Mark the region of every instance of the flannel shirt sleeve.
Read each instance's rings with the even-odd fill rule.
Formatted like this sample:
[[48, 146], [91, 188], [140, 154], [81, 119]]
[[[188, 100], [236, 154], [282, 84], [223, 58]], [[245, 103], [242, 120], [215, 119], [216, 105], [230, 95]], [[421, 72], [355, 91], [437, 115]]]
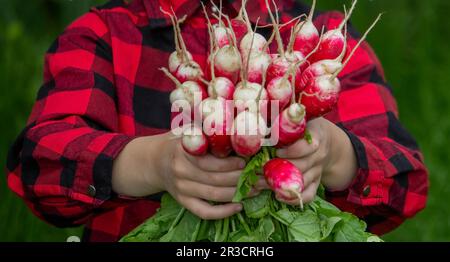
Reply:
[[11, 148], [8, 159], [8, 184], [11, 189], [24, 199], [35, 214], [48, 222], [57, 226], [71, 226], [84, 224], [93, 212], [103, 208], [109, 208], [121, 202], [114, 203], [111, 182], [113, 160], [132, 137], [119, 133], [119, 124], [116, 104], [116, 92], [113, 82], [114, 77], [109, 33], [105, 24], [97, 13], [90, 12], [77, 20], [56, 40], [45, 56], [44, 83], [40, 89], [27, 126]]
[[[401, 224], [405, 219], [413, 216], [425, 207], [428, 190], [428, 175], [422, 155], [416, 142], [399, 121], [397, 106], [390, 87], [386, 84], [383, 71], [379, 61], [371, 48], [367, 43], [363, 43], [340, 75], [342, 89], [337, 108], [328, 117], [347, 133], [353, 145], [358, 161], [358, 170], [353, 182], [345, 192], [328, 192], [329, 200], [344, 210], [351, 212], [364, 219], [367, 223], [370, 231], [379, 234], [384, 234]], [[351, 36], [348, 41], [348, 53], [356, 44], [359, 39], [357, 34], [353, 30], [349, 30]], [[331, 14], [330, 23], [334, 26], [341, 21], [342, 16], [337, 14]]]

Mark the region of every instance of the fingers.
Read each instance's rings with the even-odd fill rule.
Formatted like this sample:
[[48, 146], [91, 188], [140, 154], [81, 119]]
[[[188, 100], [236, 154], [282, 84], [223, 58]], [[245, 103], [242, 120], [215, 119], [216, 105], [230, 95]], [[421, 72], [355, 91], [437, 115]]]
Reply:
[[264, 177], [261, 177], [258, 181], [256, 185], [255, 186], [255, 190], [256, 188], [259, 192], [260, 191], [267, 189], [270, 189], [270, 187], [267, 183]]
[[314, 137], [314, 134], [312, 134], [313, 138], [313, 142], [310, 144], [304, 139], [298, 141], [292, 145], [288, 147], [277, 150], [277, 156], [282, 158], [289, 159], [296, 159], [306, 157], [315, 153], [319, 148], [319, 143], [318, 139]]
[[175, 184], [175, 188], [178, 193], [185, 195], [210, 201], [219, 202], [231, 202], [236, 191], [236, 187], [217, 187], [191, 181], [186, 180], [184, 181], [177, 181]]
[[220, 173], [207, 173], [202, 171], [198, 171], [195, 173], [183, 173], [183, 177], [181, 179], [189, 180], [203, 184], [220, 187], [234, 187], [237, 185], [241, 172], [239, 171]]
[[188, 159], [184, 157], [180, 157], [173, 160], [172, 167], [173, 174], [175, 179], [180, 181], [189, 180], [203, 184], [209, 185], [213, 186], [224, 187], [236, 186], [242, 171], [220, 172], [208, 172], [200, 169], [196, 166], [191, 163]]
[[320, 180], [315, 180], [317, 181], [314, 181], [307, 187], [305, 189], [302, 193], [302, 197], [305, 204], [309, 203], [313, 201], [317, 193], [317, 190], [320, 183]]
[[234, 215], [242, 210], [242, 205], [238, 203], [231, 203], [220, 205], [212, 205], [202, 200], [196, 198], [190, 197], [185, 197], [178, 199], [178, 202], [194, 214], [205, 220], [211, 220], [222, 219]]
[[209, 172], [228, 172], [232, 171], [241, 170], [245, 167], [246, 163], [242, 158], [236, 157], [229, 157], [221, 159], [209, 154], [204, 156], [198, 157], [190, 155], [186, 153], [186, 157], [190, 162], [201, 170]]
[[308, 124], [307, 130], [310, 134], [312, 138], [312, 143], [310, 144], [304, 139], [298, 141], [294, 144], [288, 147], [281, 149], [277, 150], [277, 155], [282, 158], [293, 159], [298, 158], [302, 158], [310, 155], [314, 153], [318, 150], [323, 139], [324, 133], [326, 126], [327, 120], [323, 118], [316, 118], [318, 119], [311, 120]]
[[315, 166], [303, 173], [304, 183], [304, 189], [305, 189], [310, 186], [309, 185], [313, 183], [313, 182], [320, 181], [322, 172], [322, 167], [320, 166]]

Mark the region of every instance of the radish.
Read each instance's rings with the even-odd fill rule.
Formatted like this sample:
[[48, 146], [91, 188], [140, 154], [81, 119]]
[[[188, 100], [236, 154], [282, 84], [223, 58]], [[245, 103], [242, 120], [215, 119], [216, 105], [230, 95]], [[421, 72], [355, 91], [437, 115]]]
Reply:
[[[237, 47], [237, 41], [233, 31], [231, 28], [228, 28], [223, 25], [223, 27], [227, 29], [229, 33], [226, 34], [228, 39], [228, 44], [223, 46], [219, 46], [218, 39], [214, 35], [214, 29], [212, 29], [211, 23], [207, 14], [205, 6], [202, 4], [203, 10], [205, 14], [207, 21], [210, 38], [210, 45], [214, 46], [213, 50], [210, 51], [210, 53], [216, 52], [216, 54], [209, 60], [210, 64], [212, 61], [215, 66], [211, 67], [211, 71], [214, 70], [215, 75], [229, 79], [234, 85], [239, 79], [239, 74], [241, 70], [241, 56]], [[224, 15], [228, 21], [228, 24], [230, 24], [228, 17]]]
[[216, 75], [222, 77], [228, 78], [232, 83], [236, 83], [238, 81], [242, 63], [241, 62], [241, 57], [239, 52], [235, 46], [231, 45], [227, 45], [219, 49], [214, 59], [215, 65], [214, 70], [216, 71]]
[[[224, 54], [220, 52], [228, 47], [221, 48], [217, 50], [217, 39], [215, 39], [213, 35], [213, 31], [205, 6], [201, 3], [207, 20], [208, 30], [210, 42], [210, 54], [208, 62], [209, 63], [211, 80], [210, 82], [202, 81], [208, 85], [208, 92], [209, 96], [214, 98], [221, 97], [227, 100], [232, 100], [235, 89], [235, 85], [229, 78], [223, 77], [216, 77], [216, 71], [224, 71], [219, 69], [216, 70], [216, 61], [218, 54], [224, 56]], [[239, 65], [240, 63], [240, 57], [237, 58]], [[229, 60], [228, 61], [224, 64], [228, 64]], [[239, 53], [237, 52], [237, 53], [239, 57]], [[238, 67], [240, 68], [240, 64]]]
[[[288, 146], [294, 143], [298, 140], [303, 138], [305, 134], [306, 129], [305, 108], [304, 106], [295, 102], [296, 101], [295, 92], [292, 92], [296, 80], [294, 76], [295, 72], [295, 68], [299, 65], [293, 64], [287, 73], [291, 73], [291, 80], [292, 81], [288, 82], [286, 76], [283, 80], [288, 83], [291, 88], [291, 105], [280, 113], [275, 119], [272, 126], [272, 134], [275, 136], [272, 138], [278, 139], [278, 141], [273, 141], [276, 145], [277, 148], [281, 147]], [[283, 99], [289, 99], [288, 97]]]
[[203, 130], [209, 143], [210, 152], [215, 156], [221, 158], [227, 157], [232, 151], [230, 132], [233, 118], [233, 108], [227, 104], [223, 98], [214, 98], [210, 97], [202, 101], [200, 106], [202, 114], [203, 124]]
[[345, 38], [342, 32], [343, 28], [347, 23], [353, 12], [358, 0], [354, 0], [351, 7], [349, 11], [345, 16], [345, 17], [339, 26], [335, 29], [327, 31], [324, 36], [319, 48], [315, 54], [311, 57], [310, 61], [313, 63], [321, 60], [332, 59], [336, 59], [343, 51], [345, 44]]
[[230, 35], [229, 29], [224, 26], [219, 24], [215, 24], [214, 26], [213, 24], [213, 29], [214, 37], [216, 40], [219, 48], [221, 48], [225, 46], [230, 44], [229, 37], [229, 33]]
[[181, 143], [184, 150], [188, 153], [195, 156], [202, 156], [206, 154], [208, 149], [208, 142], [205, 136], [200, 128], [194, 125], [189, 125], [188, 127], [184, 129], [182, 138]]
[[253, 83], [262, 84], [265, 82], [265, 78], [267, 70], [272, 61], [272, 59], [270, 55], [266, 52], [252, 52], [249, 58], [248, 77], [248, 81]]
[[290, 100], [292, 96], [293, 89], [290, 82], [288, 78], [288, 74], [284, 74], [286, 75], [282, 77], [277, 77], [273, 79], [268, 83], [267, 88], [268, 98], [272, 101], [276, 100], [279, 101], [279, 109], [282, 110], [288, 105]]
[[[274, 1], [273, 3], [276, 11], [276, 18], [273, 16], [268, 0], [265, 0], [269, 15], [272, 21], [274, 29], [275, 37], [277, 42], [278, 50], [278, 54], [273, 58], [271, 63], [267, 69], [267, 81], [270, 83], [273, 79], [282, 77], [286, 75], [291, 65], [300, 61], [305, 60], [305, 55], [299, 51], [295, 51], [293, 48], [295, 37], [294, 26], [291, 30], [291, 34], [289, 42], [286, 51], [284, 49], [282, 39], [281, 39], [278, 13], [278, 9]], [[303, 62], [301, 67], [297, 67], [295, 76], [299, 78], [301, 75], [301, 71], [303, 68]]]
[[346, 60], [338, 70], [332, 74], [327, 74], [315, 77], [310, 80], [300, 95], [299, 103], [303, 104], [306, 108], [307, 116], [308, 120], [325, 115], [332, 110], [337, 101], [341, 87], [339, 79], [337, 77], [339, 74], [346, 66], [360, 45], [364, 40], [368, 34], [379, 21], [382, 15], [380, 13], [373, 23], [365, 33]]
[[173, 16], [169, 13], [165, 11], [160, 7], [161, 12], [162, 12], [170, 17], [173, 26], [175, 45], [175, 49], [176, 49], [169, 57], [168, 63], [169, 67], [169, 71], [173, 74], [175, 74], [175, 73], [178, 68], [186, 59], [188, 60], [192, 60], [193, 58], [191, 53], [189, 52], [184, 53], [181, 47], [180, 46], [180, 42], [178, 36], [177, 23], [183, 23], [186, 18], [186, 16], [181, 19], [177, 21], [175, 21], [174, 16]]
[[[236, 87], [233, 97], [234, 102], [238, 112], [241, 112], [245, 110], [249, 110], [253, 112], [267, 112], [267, 103], [258, 103], [262, 100], [267, 100], [268, 98], [267, 92], [264, 87], [264, 74], [263, 77], [263, 84], [254, 83], [248, 81], [248, 72], [252, 51], [251, 49], [249, 54], [248, 54], [245, 67], [241, 71], [241, 80]], [[252, 46], [256, 35], [254, 33], [251, 43], [250, 41], [250, 46]]]
[[237, 111], [240, 112], [245, 110], [249, 110], [255, 113], [258, 109], [261, 112], [267, 112], [267, 103], [262, 103], [258, 106], [259, 101], [263, 101], [268, 99], [268, 95], [266, 90], [260, 84], [244, 81], [246, 82], [240, 82], [237, 86], [233, 98]]
[[231, 25], [231, 27], [236, 37], [238, 45], [240, 43], [242, 38], [247, 34], [248, 30], [247, 24], [245, 20], [244, 21], [243, 10], [245, 9], [247, 2], [247, 0], [242, 0], [241, 3], [241, 7], [237, 16], [230, 21]]
[[235, 85], [228, 78], [222, 77], [217, 77], [212, 80], [208, 86], [208, 93], [210, 97], [215, 97], [214, 92], [218, 98], [219, 97], [223, 98], [227, 100], [232, 100], [235, 90]]
[[300, 76], [296, 80], [295, 93], [298, 94], [303, 90], [310, 80], [318, 76], [326, 74], [333, 74], [342, 67], [342, 60], [346, 54], [347, 44], [347, 40], [346, 42], [347, 36], [347, 27], [345, 26], [345, 30], [344, 39], [345, 37], [344, 46], [341, 53], [337, 58], [333, 59], [329, 59], [318, 61], [310, 65], [305, 69], [301, 72]]
[[303, 209], [303, 202], [301, 194], [304, 188], [304, 182], [303, 175], [299, 169], [293, 164], [287, 160], [278, 158], [276, 158], [269, 161], [265, 164], [263, 168], [264, 176], [267, 182], [270, 187], [275, 193], [277, 197], [282, 200], [288, 201], [292, 201], [298, 198], [300, 207]]
[[[272, 56], [265, 50], [269, 50], [269, 46], [274, 38], [275, 36], [275, 32], [273, 32], [269, 40], [267, 40], [262, 48], [258, 49], [251, 49], [244, 57], [243, 55], [243, 60], [247, 61], [247, 78], [248, 82], [260, 84], [264, 87], [265, 86], [267, 71], [268, 68], [272, 62]], [[257, 27], [256, 25], [255, 30], [256, 32]], [[254, 35], [255, 37], [258, 35]]]
[[203, 77], [203, 73], [198, 63], [193, 60], [192, 55], [188, 51], [185, 44], [184, 40], [181, 34], [180, 21], [184, 21], [185, 17], [180, 20], [176, 17], [174, 10], [172, 8], [172, 14], [169, 13], [160, 8], [161, 12], [169, 16], [172, 21], [174, 28], [176, 51], [169, 56], [169, 69], [172, 74], [181, 82], [190, 81], [199, 81]]
[[[303, 71], [301, 76], [296, 87], [296, 93], [302, 91], [308, 84], [310, 80], [316, 77], [327, 74], [334, 74], [346, 65], [353, 56], [356, 51], [363, 42], [374, 27], [378, 22], [381, 17], [380, 14], [372, 24], [366, 31], [352, 50], [343, 64], [342, 61], [346, 53], [347, 49], [346, 33], [345, 34], [345, 38], [344, 47], [340, 55], [335, 59], [329, 59], [318, 61], [312, 64], [304, 71]], [[347, 32], [346, 27], [344, 32]]]
[[326, 75], [319, 76], [311, 80], [304, 90], [300, 93], [300, 97], [299, 102], [305, 106], [307, 113], [307, 119], [310, 120], [324, 115], [331, 111], [334, 107], [337, 102], [341, 88], [340, 82], [337, 77], [333, 75], [328, 74]]
[[248, 158], [256, 154], [261, 148], [263, 143], [263, 139], [267, 132], [267, 128], [266, 123], [260, 114], [254, 112], [248, 111], [243, 111], [238, 114], [233, 122], [231, 140], [232, 146], [235, 152], [239, 155], [243, 157]]
[[284, 110], [281, 114], [277, 116], [272, 127], [272, 132], [278, 132], [278, 142], [276, 146], [278, 148], [285, 147], [290, 145], [296, 142], [301, 139], [305, 136], [306, 128], [306, 113], [305, 108], [302, 104], [294, 103]]
[[[211, 0], [210, 1], [213, 6], [217, 11], [219, 14], [217, 17], [214, 13], [213, 16], [218, 20], [218, 24], [214, 24], [212, 27], [212, 31], [215, 42], [218, 48], [221, 48], [232, 43], [230, 37], [231, 33], [230, 29], [226, 26], [224, 24], [222, 20], [222, 0], [219, 1], [219, 6], [218, 6]], [[202, 1], [201, 4], [203, 5]], [[205, 14], [206, 16], [206, 11]]]
[[[243, 7], [243, 12], [245, 20], [247, 27], [247, 32], [241, 40], [239, 48], [241, 55], [243, 60], [247, 60], [248, 56], [253, 52], [269, 52], [267, 41], [261, 34], [255, 32], [257, 27], [256, 25], [255, 31], [252, 30], [250, 22], [248, 16], [247, 11]], [[257, 22], [258, 24], [259, 19], [259, 17]]]
[[266, 7], [271, 20], [273, 25], [273, 30], [275, 35], [275, 39], [277, 43], [278, 52], [278, 56], [274, 59], [272, 61], [267, 70], [267, 82], [269, 82], [276, 77], [280, 77], [284, 76], [288, 69], [291, 63], [295, 63], [299, 60], [303, 59], [304, 55], [297, 53], [292, 53], [288, 60], [285, 54], [283, 43], [280, 32], [279, 25], [278, 9], [274, 1], [273, 4], [275, 7], [276, 15], [276, 19], [273, 14], [268, 0], [265, 0]]
[[[177, 88], [171, 92], [170, 97], [170, 103], [174, 103], [178, 100], [184, 100], [188, 102], [191, 108], [195, 108], [203, 99], [207, 97], [205, 90], [197, 82], [191, 81], [187, 81], [182, 83], [175, 77], [165, 68], [160, 68], [168, 78], [174, 82]], [[200, 99], [195, 99], [195, 95], [199, 95]]]
[[294, 37], [293, 50], [298, 51], [303, 54], [307, 54], [311, 52], [318, 43], [320, 37], [319, 32], [313, 22], [313, 17], [316, 5], [316, 0], [313, 1], [310, 12], [306, 20], [298, 24], [294, 28]]

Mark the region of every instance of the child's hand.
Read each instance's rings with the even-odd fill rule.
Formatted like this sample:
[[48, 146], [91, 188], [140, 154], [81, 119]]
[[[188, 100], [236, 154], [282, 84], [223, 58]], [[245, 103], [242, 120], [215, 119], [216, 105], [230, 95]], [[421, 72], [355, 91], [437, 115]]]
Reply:
[[[241, 204], [234, 203], [230, 203], [236, 190], [237, 183], [242, 170], [245, 166], [245, 161], [237, 157], [232, 157], [220, 159], [210, 155], [199, 157], [195, 157], [188, 154], [183, 150], [179, 140], [169, 142], [170, 152], [165, 155], [166, 161], [166, 167], [163, 167], [161, 171], [164, 188], [182, 205], [198, 216], [204, 219], [220, 219], [231, 216], [241, 210]], [[228, 204], [221, 204], [211, 205], [208, 201], [223, 203]]]
[[[276, 151], [279, 157], [288, 159], [294, 163], [302, 172], [304, 176], [304, 190], [302, 195], [305, 203], [311, 202], [314, 198], [321, 182], [330, 190], [342, 190], [348, 187], [352, 180], [356, 172], [356, 157], [352, 145], [347, 135], [338, 127], [324, 118], [319, 118], [308, 122], [308, 130], [312, 137], [312, 143], [310, 144], [304, 139], [286, 148]], [[287, 204], [297, 204], [297, 201]]]
[[[231, 216], [241, 210], [241, 204], [234, 203], [211, 205], [208, 201], [223, 203], [231, 202], [233, 197], [240, 174], [245, 165], [245, 160], [235, 157], [231, 157], [224, 159], [219, 159], [209, 155], [202, 157], [194, 157], [187, 154], [182, 147], [179, 139], [174, 139], [170, 133], [160, 135], [136, 138], [125, 147], [114, 162], [112, 182], [113, 189], [116, 193], [132, 197], [143, 197], [163, 191], [167, 191], [182, 205], [198, 216], [204, 219], [220, 219]], [[256, 189], [253, 194], [257, 193]]]

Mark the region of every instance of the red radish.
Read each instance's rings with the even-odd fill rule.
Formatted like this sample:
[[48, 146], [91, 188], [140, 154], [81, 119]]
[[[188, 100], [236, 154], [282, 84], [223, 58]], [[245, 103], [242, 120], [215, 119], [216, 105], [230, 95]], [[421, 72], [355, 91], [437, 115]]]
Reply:
[[326, 114], [331, 111], [337, 102], [341, 86], [339, 79], [337, 77], [339, 74], [346, 66], [360, 45], [364, 40], [368, 34], [378, 22], [383, 14], [379, 14], [376, 19], [363, 36], [342, 65], [334, 74], [329, 74], [318, 76], [309, 80], [303, 91], [301, 92], [299, 102], [305, 106], [308, 120], [325, 115]]
[[[233, 31], [231, 28], [224, 27], [228, 30], [229, 34], [226, 34], [229, 40], [229, 44], [221, 47], [218, 43], [218, 39], [214, 36], [214, 33], [204, 5], [202, 4], [209, 30], [210, 38], [210, 45], [215, 47], [209, 52], [213, 53], [217, 49], [216, 54], [211, 58], [209, 62], [213, 62], [214, 66], [210, 70], [214, 70], [214, 74], [219, 77], [223, 77], [229, 79], [234, 85], [238, 81], [241, 68], [241, 57], [239, 52], [237, 48], [237, 41]], [[228, 17], [224, 15], [228, 21], [229, 25], [230, 23]]]
[[171, 54], [168, 61], [169, 71], [173, 74], [174, 74], [179, 66], [186, 60], [192, 60], [193, 58], [191, 53], [189, 52], [184, 53], [180, 45], [180, 42], [178, 36], [177, 23], [183, 23], [186, 17], [184, 17], [181, 19], [177, 21], [176, 22], [173, 15], [165, 11], [164, 11], [161, 6], [160, 10], [162, 12], [170, 17], [173, 27], [175, 44], [175, 48], [176, 50], [172, 53]]
[[310, 12], [306, 20], [298, 24], [294, 28], [294, 33], [295, 33], [294, 37], [293, 50], [298, 51], [303, 54], [307, 54], [311, 52], [318, 43], [320, 37], [319, 32], [313, 22], [313, 17], [316, 5], [316, 0], [313, 0], [313, 4], [312, 4]]
[[288, 201], [292, 201], [298, 199], [300, 207], [303, 209], [303, 202], [301, 194], [304, 188], [304, 182], [303, 175], [299, 169], [293, 164], [287, 160], [278, 158], [276, 158], [269, 161], [264, 165], [263, 169], [265, 178], [267, 182], [270, 187], [275, 193], [277, 197], [282, 200]]
[[267, 87], [267, 91], [269, 99], [272, 101], [276, 100], [279, 101], [279, 109], [282, 110], [288, 105], [292, 96], [293, 89], [290, 82], [288, 78], [288, 74], [284, 74], [286, 75], [282, 77], [277, 77], [273, 79], [268, 83]]
[[278, 9], [274, 1], [273, 3], [275, 7], [276, 15], [276, 19], [273, 14], [268, 0], [265, 0], [266, 6], [269, 15], [272, 21], [274, 33], [275, 35], [275, 39], [277, 43], [278, 53], [278, 57], [273, 59], [267, 70], [267, 82], [269, 82], [273, 79], [277, 77], [281, 77], [285, 75], [289, 68], [290, 64], [298, 61], [297, 58], [303, 59], [303, 55], [299, 54], [293, 54], [289, 57], [294, 60], [292, 61], [288, 60], [285, 54], [284, 47], [280, 32], [279, 25]]
[[215, 57], [215, 65], [214, 70], [216, 71], [216, 75], [222, 77], [228, 78], [230, 80], [234, 83], [238, 82], [239, 77], [239, 73], [241, 69], [241, 57], [239, 52], [234, 46], [230, 45], [226, 45], [218, 50], [217, 54]]
[[260, 150], [265, 136], [267, 131], [266, 123], [260, 114], [248, 111], [243, 111], [238, 114], [235, 119], [233, 123], [231, 140], [232, 146], [235, 152], [239, 155], [246, 158], [250, 157], [254, 155]]
[[252, 52], [249, 58], [250, 59], [249, 63], [248, 74], [248, 81], [254, 83], [263, 84], [267, 70], [272, 61], [271, 57], [268, 53], [264, 52]]
[[[272, 57], [267, 51], [250, 50], [246, 56], [243, 56], [243, 60], [247, 61], [247, 78], [248, 82], [260, 84], [264, 86], [266, 81], [267, 70], [269, 66], [272, 62]], [[270, 38], [260, 50], [269, 50], [269, 46], [271, 43], [275, 35], [273, 32]], [[255, 30], [256, 32], [256, 27]]]
[[[291, 82], [287, 81], [287, 73], [284, 77], [283, 81], [289, 83], [289, 87], [291, 87], [291, 105], [280, 113], [274, 121], [272, 127], [272, 138], [279, 140], [277, 141], [272, 141], [276, 143], [276, 147], [282, 147], [290, 145], [294, 143], [298, 140], [304, 137], [306, 129], [305, 108], [302, 104], [295, 103], [296, 99], [295, 93], [292, 90], [295, 85], [296, 80], [295, 77], [295, 68], [299, 65], [295, 64], [290, 67], [288, 72], [291, 76]], [[286, 97], [285, 96], [285, 100], [290, 98]]]
[[[165, 75], [175, 83], [176, 89], [171, 92], [170, 97], [170, 103], [174, 103], [179, 100], [185, 100], [190, 104], [191, 108], [195, 108], [203, 99], [207, 97], [205, 90], [197, 82], [191, 81], [187, 81], [182, 83], [176, 78], [165, 68], [160, 68], [160, 70], [164, 72]], [[195, 98], [196, 95], [200, 95], [201, 100], [197, 102]]]
[[216, 40], [219, 48], [221, 48], [225, 46], [230, 44], [229, 37], [229, 29], [224, 26], [219, 24], [215, 24], [214, 26], [213, 24], [213, 29], [214, 37]]
[[[292, 28], [291, 31], [291, 35], [289, 43], [286, 52], [284, 49], [282, 39], [281, 39], [278, 13], [278, 9], [274, 1], [273, 4], [275, 7], [276, 14], [276, 18], [274, 17], [269, 4], [268, 0], [265, 0], [269, 15], [272, 21], [276, 40], [278, 48], [278, 52], [277, 56], [273, 59], [267, 70], [267, 81], [270, 83], [273, 79], [283, 77], [286, 75], [291, 65], [305, 59], [305, 56], [301, 52], [293, 50], [294, 38], [294, 33]], [[300, 77], [302, 68], [298, 67], [296, 70], [296, 76]]]
[[[232, 100], [235, 89], [235, 85], [229, 78], [223, 77], [216, 77], [216, 71], [222, 71], [220, 70], [215, 70], [216, 66], [216, 62], [217, 56], [222, 51], [220, 50], [225, 50], [227, 47], [216, 49], [217, 45], [217, 39], [214, 39], [213, 34], [213, 30], [210, 23], [209, 18], [207, 14], [206, 9], [202, 3], [204, 13], [207, 20], [209, 37], [210, 37], [210, 55], [208, 60], [210, 71], [211, 80], [209, 83], [205, 82], [208, 86], [208, 92], [209, 96], [214, 98], [221, 97], [227, 100]], [[240, 62], [240, 57], [237, 58], [239, 64]]]
[[332, 59], [336, 59], [342, 52], [344, 48], [345, 44], [345, 38], [342, 31], [344, 27], [347, 23], [352, 14], [358, 0], [354, 0], [350, 9], [341, 23], [336, 29], [330, 30], [326, 32], [320, 45], [319, 50], [311, 57], [310, 61], [313, 63], [321, 60]]
[[184, 150], [188, 153], [195, 156], [202, 156], [206, 154], [208, 149], [208, 142], [205, 136], [200, 128], [194, 125], [190, 125], [185, 129], [184, 129], [181, 143]]
[[215, 40], [215, 42], [218, 48], [221, 48], [227, 45], [231, 45], [230, 33], [231, 35], [230, 29], [226, 26], [224, 24], [222, 20], [222, 0], [219, 1], [219, 7], [211, 0], [210, 2], [219, 14], [218, 16], [217, 16], [213, 14], [217, 19], [218, 20], [218, 24], [214, 24], [212, 27], [212, 34]]
[[242, 0], [241, 3], [241, 7], [237, 16], [238, 17], [236, 17], [230, 20], [232, 29], [235, 34], [237, 41], [238, 45], [239, 44], [241, 40], [248, 31], [248, 29], [246, 21], [244, 20], [243, 11], [245, 9], [247, 2], [247, 0]]
[[307, 119], [310, 120], [324, 115], [330, 112], [334, 107], [337, 102], [341, 88], [340, 82], [337, 78], [332, 75], [322, 75], [311, 80], [301, 93], [300, 96], [299, 102], [305, 106], [307, 114]]
[[201, 109], [203, 121], [203, 129], [206, 135], [210, 149], [210, 152], [215, 156], [221, 158], [227, 157], [232, 151], [231, 139], [230, 134], [231, 126], [233, 118], [233, 110], [226, 102], [223, 98], [211, 98], [211, 97], [202, 101], [201, 105]]
[[210, 97], [214, 97], [214, 92], [218, 98], [219, 97], [223, 98], [227, 100], [232, 100], [235, 90], [235, 85], [228, 78], [222, 77], [216, 77], [216, 78], [212, 80], [208, 86], [208, 93]]
[[176, 55], [172, 54], [169, 58], [170, 71], [180, 82], [191, 81], [200, 81], [203, 75], [203, 73], [198, 63], [197, 63], [192, 59], [192, 55], [188, 51], [181, 33], [180, 22], [186, 19], [182, 18], [180, 21], [176, 16], [172, 8], [172, 14], [169, 13], [160, 8], [161, 12], [169, 16], [174, 26], [176, 49]]
[[210, 97], [202, 101], [200, 108], [202, 114], [203, 124], [203, 129], [207, 137], [211, 152], [214, 156], [223, 158], [228, 156], [232, 151], [231, 141], [229, 135], [230, 127], [234, 113], [232, 109], [228, 108], [225, 99], [231, 99], [235, 89], [234, 85], [229, 79], [221, 77], [216, 78], [214, 67], [215, 57], [218, 51], [214, 51], [215, 47], [213, 43], [217, 42], [213, 40], [212, 28], [208, 24], [208, 29], [210, 36], [210, 51], [211, 53], [209, 57], [210, 61], [211, 80], [208, 84], [208, 92], [210, 93]]
[[[243, 8], [243, 12], [245, 19], [247, 27], [247, 32], [241, 40], [239, 48], [242, 58], [245, 61], [252, 52], [267, 52], [269, 51], [267, 42], [269, 42], [260, 34], [256, 32], [257, 25], [254, 32], [252, 29], [248, 16], [248, 15], [245, 9], [246, 8]], [[258, 24], [259, 20], [259, 18], [257, 22]]]
[[245, 110], [249, 110], [255, 113], [258, 109], [261, 112], [267, 112], [267, 103], [261, 103], [258, 107], [258, 100], [263, 101], [268, 99], [268, 95], [266, 90], [260, 84], [244, 81], [246, 82], [240, 82], [237, 86], [233, 98], [237, 111], [240, 112]]
[[[378, 22], [381, 17], [381, 14], [372, 24], [366, 31], [352, 50], [346, 59], [342, 64], [342, 62], [347, 50], [347, 40], [344, 44], [344, 48], [339, 56], [335, 59], [330, 59], [318, 61], [312, 64], [304, 71], [303, 71], [299, 81], [297, 86], [296, 84], [296, 93], [302, 91], [304, 87], [308, 84], [310, 80], [316, 77], [327, 74], [334, 74], [346, 65], [350, 60], [353, 56], [356, 51], [359, 47], [364, 41], [370, 32]], [[348, 31], [345, 28], [344, 32]], [[346, 40], [346, 33], [345, 38]]]
[[[246, 64], [241, 72], [241, 80], [236, 87], [233, 99], [238, 112], [249, 110], [256, 113], [261, 112], [267, 112], [267, 103], [260, 103], [261, 100], [268, 100], [267, 92], [264, 87], [265, 82], [261, 85], [257, 83], [253, 83], [248, 81], [248, 73], [250, 61], [252, 50], [250, 50], [246, 60]], [[255, 38], [255, 34], [254, 33], [251, 43], [250, 41], [250, 46], [252, 46]]]
[[[345, 23], [344, 30], [344, 47], [341, 53], [337, 58], [333, 59], [320, 60], [312, 64], [302, 71], [301, 76], [297, 78], [296, 85], [296, 94], [302, 91], [307, 84], [308, 84], [309, 80], [321, 75], [328, 74], [333, 74], [342, 67], [342, 61], [346, 53], [347, 49], [347, 26]], [[346, 9], [344, 14], [347, 15]], [[319, 40], [319, 46], [321, 41]]]
[[[254, 52], [266, 52], [269, 50], [264, 49], [266, 46], [267, 40], [260, 34], [252, 31], [248, 33], [242, 38], [240, 45], [240, 51], [243, 58], [245, 59], [251, 51]], [[249, 45], [252, 40], [253, 37], [254, 39], [253, 45]]]
[[272, 127], [272, 132], [278, 132], [278, 142], [276, 146], [279, 148], [288, 146], [303, 138], [305, 134], [306, 130], [306, 120], [305, 116], [306, 114], [305, 107], [297, 103], [293, 103], [287, 108], [276, 118]]

